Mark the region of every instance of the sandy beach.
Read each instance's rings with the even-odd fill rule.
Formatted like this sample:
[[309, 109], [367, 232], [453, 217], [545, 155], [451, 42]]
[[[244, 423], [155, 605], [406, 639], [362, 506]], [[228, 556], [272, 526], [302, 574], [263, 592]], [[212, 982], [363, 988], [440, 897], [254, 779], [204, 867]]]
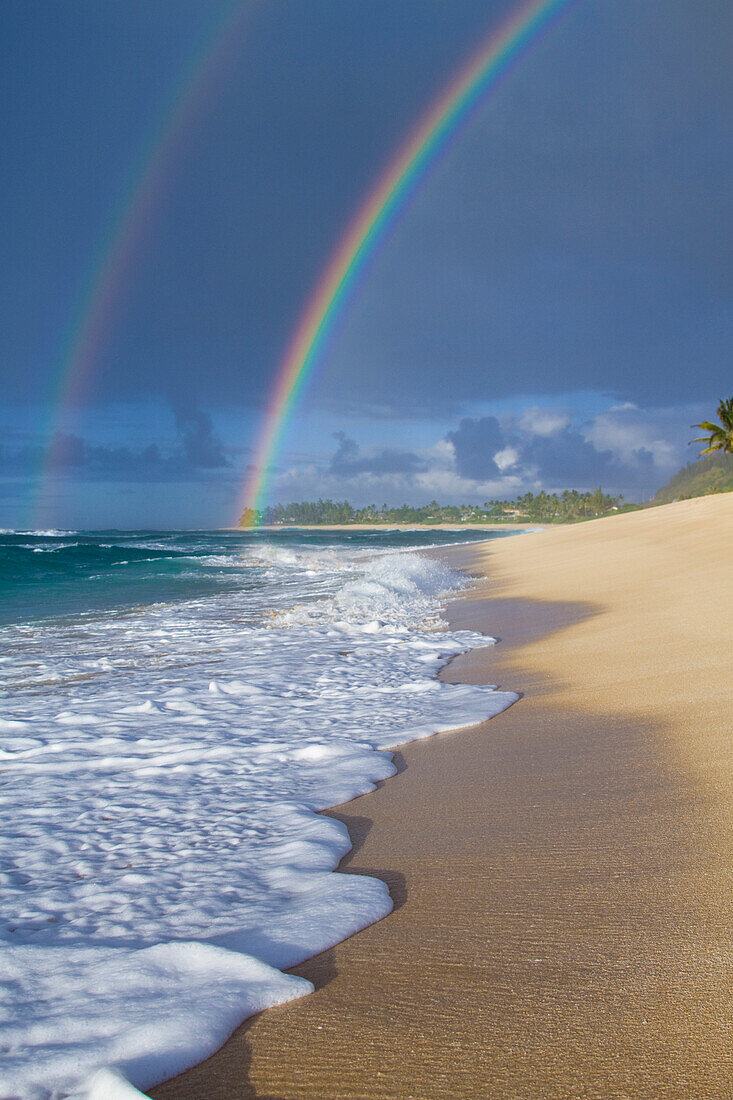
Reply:
[[733, 705], [733, 493], [475, 545], [438, 552], [483, 580], [449, 608], [450, 625], [481, 629], [500, 638], [499, 645], [458, 658], [442, 673], [447, 678], [494, 683], [524, 695], [511, 709], [480, 726], [412, 744], [398, 755], [402, 771], [377, 790], [331, 812], [347, 823], [355, 846], [341, 870], [379, 876], [389, 884], [396, 907], [391, 916], [294, 970], [316, 983], [315, 994], [247, 1020], [215, 1056], [150, 1093], [157, 1100], [247, 1098], [480, 1098], [716, 1098], [731, 1095], [732, 825], [731, 741]]

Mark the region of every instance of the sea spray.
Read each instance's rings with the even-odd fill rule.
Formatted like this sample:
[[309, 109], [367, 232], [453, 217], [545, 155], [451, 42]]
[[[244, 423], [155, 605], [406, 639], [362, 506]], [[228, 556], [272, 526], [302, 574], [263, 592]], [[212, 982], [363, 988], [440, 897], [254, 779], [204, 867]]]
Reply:
[[[0, 1094], [45, 1100], [80, 1090], [89, 1097], [93, 1074], [115, 1066], [134, 1087], [145, 1088], [199, 1060], [221, 1043], [238, 1022], [256, 1010], [308, 992], [308, 985], [282, 971], [388, 913], [392, 902], [381, 880], [332, 872], [350, 845], [344, 825], [314, 812], [361, 794], [394, 772], [390, 746], [482, 720], [509, 706], [516, 696], [486, 687], [442, 684], [435, 674], [448, 657], [491, 640], [468, 632], [448, 632], [441, 623], [439, 597], [465, 581], [440, 563], [406, 552], [375, 555], [381, 542], [319, 545], [201, 538], [195, 555], [184, 538], [175, 544], [176, 569], [221, 576], [221, 590], [215, 595], [6, 626], [0, 788], [6, 825], [0, 874], [5, 990]], [[154, 548], [167, 540], [150, 538], [127, 559], [160, 570]]]

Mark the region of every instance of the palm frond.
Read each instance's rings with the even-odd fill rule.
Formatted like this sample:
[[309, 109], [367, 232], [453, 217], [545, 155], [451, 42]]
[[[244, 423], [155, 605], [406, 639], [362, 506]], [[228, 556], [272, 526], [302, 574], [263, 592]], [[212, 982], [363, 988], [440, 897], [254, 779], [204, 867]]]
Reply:
[[720, 402], [718, 409], [718, 415], [721, 423], [728, 432], [733, 431], [733, 397]]
[[701, 442], [707, 443], [707, 447], [702, 450], [700, 454], [708, 454], [718, 451], [726, 453], [733, 453], [733, 398], [720, 400], [718, 407], [718, 414], [721, 424], [705, 421], [692, 425], [710, 434], [690, 441], [690, 444]]

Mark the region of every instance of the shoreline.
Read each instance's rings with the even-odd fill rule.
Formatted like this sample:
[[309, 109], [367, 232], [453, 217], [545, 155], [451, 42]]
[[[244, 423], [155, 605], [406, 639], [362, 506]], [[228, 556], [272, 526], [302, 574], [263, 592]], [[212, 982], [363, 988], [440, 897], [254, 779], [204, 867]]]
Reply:
[[470, 651], [442, 671], [446, 680], [493, 683], [525, 693], [519, 703], [482, 725], [410, 744], [397, 755], [408, 766], [379, 790], [326, 813], [348, 824], [354, 847], [339, 869], [375, 875], [388, 883], [396, 904], [393, 915], [293, 970], [317, 985], [311, 997], [249, 1019], [208, 1062], [151, 1091], [155, 1098], [440, 1096], [545, 1097], [713, 1097], [733, 1067], [724, 1016], [731, 927], [726, 916], [730, 885], [730, 773], [726, 755], [731, 708], [729, 621], [717, 619], [731, 593], [729, 555], [733, 532], [733, 499], [704, 498], [598, 523], [547, 530], [542, 540], [517, 539], [426, 551], [491, 579], [450, 603], [450, 624], [502, 636], [498, 647]]

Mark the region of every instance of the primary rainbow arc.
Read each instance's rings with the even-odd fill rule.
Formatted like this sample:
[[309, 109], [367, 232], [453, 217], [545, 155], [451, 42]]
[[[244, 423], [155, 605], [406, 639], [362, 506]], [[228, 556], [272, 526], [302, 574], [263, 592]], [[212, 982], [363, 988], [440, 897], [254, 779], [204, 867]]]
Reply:
[[267, 495], [273, 465], [294, 407], [358, 275], [382, 236], [462, 121], [512, 63], [562, 11], [578, 0], [532, 0], [495, 31], [461, 70], [428, 111], [388, 167], [349, 226], [341, 242], [330, 259], [302, 315], [278, 371], [241, 504], [245, 525], [256, 526]]

